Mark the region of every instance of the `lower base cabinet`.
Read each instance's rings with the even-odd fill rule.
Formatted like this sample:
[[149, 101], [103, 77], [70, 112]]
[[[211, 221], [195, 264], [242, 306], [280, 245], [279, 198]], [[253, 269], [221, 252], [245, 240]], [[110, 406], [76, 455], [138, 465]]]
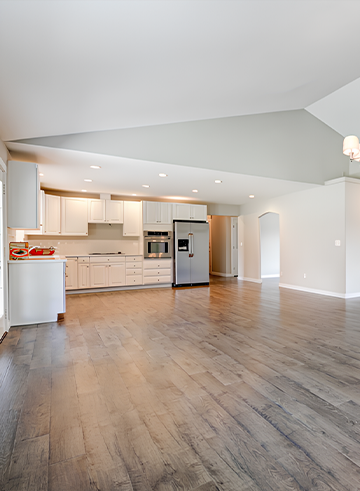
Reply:
[[144, 259], [144, 285], [152, 284], [167, 283], [172, 283], [172, 259]]
[[108, 268], [108, 286], [121, 286], [125, 284], [125, 266], [124, 262], [119, 264], [110, 264]]
[[79, 257], [78, 260], [78, 280], [77, 285], [79, 289], [88, 288], [89, 288], [90, 284], [89, 263], [89, 258], [87, 257]]
[[95, 288], [121, 286], [125, 286], [125, 257], [119, 258], [118, 257], [114, 258], [105, 256], [103, 257], [90, 258], [90, 288]]
[[65, 279], [65, 286], [66, 290], [78, 289], [78, 262], [77, 258], [68, 258], [66, 262]]
[[142, 256], [126, 256], [126, 285], [143, 285], [143, 263]]
[[[144, 285], [143, 274], [143, 257], [139, 255], [129, 256], [97, 256], [83, 256], [67, 258], [66, 269], [66, 290], [72, 290], [94, 288], [101, 288], [123, 286]], [[167, 279], [166, 284], [172, 281]], [[151, 264], [155, 267], [155, 262]]]

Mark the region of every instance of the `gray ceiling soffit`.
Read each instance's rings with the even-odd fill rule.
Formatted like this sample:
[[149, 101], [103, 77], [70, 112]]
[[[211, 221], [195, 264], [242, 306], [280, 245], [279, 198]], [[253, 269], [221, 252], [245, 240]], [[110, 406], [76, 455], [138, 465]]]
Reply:
[[177, 123], [126, 129], [120, 129], [19, 140], [15, 142], [42, 146], [156, 162], [202, 168], [316, 184], [322, 184], [327, 180], [342, 176], [348, 171], [348, 159], [342, 155], [342, 136], [308, 112], [302, 109], [298, 110]]

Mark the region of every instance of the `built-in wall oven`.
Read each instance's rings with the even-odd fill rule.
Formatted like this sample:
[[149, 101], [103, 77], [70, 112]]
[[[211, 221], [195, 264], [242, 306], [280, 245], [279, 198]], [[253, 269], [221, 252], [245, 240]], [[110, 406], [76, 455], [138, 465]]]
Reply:
[[144, 258], [172, 258], [172, 231], [144, 231]]

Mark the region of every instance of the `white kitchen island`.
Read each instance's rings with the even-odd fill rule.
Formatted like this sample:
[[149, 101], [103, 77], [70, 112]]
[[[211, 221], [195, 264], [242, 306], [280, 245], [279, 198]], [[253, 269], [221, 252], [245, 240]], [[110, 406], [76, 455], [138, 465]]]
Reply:
[[8, 261], [9, 281], [9, 321], [11, 326], [34, 324], [49, 322], [56, 322], [59, 314], [65, 313], [65, 269], [66, 259], [57, 257], [53, 258], [42, 258], [12, 261]]

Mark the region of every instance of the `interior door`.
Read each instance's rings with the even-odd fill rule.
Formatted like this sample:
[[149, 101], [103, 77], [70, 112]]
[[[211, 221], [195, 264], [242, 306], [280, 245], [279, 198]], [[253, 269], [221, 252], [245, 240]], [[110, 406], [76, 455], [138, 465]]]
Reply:
[[190, 228], [193, 235], [192, 246], [193, 257], [191, 257], [191, 283], [209, 283], [209, 224], [205, 222], [206, 223], [191, 223]]

